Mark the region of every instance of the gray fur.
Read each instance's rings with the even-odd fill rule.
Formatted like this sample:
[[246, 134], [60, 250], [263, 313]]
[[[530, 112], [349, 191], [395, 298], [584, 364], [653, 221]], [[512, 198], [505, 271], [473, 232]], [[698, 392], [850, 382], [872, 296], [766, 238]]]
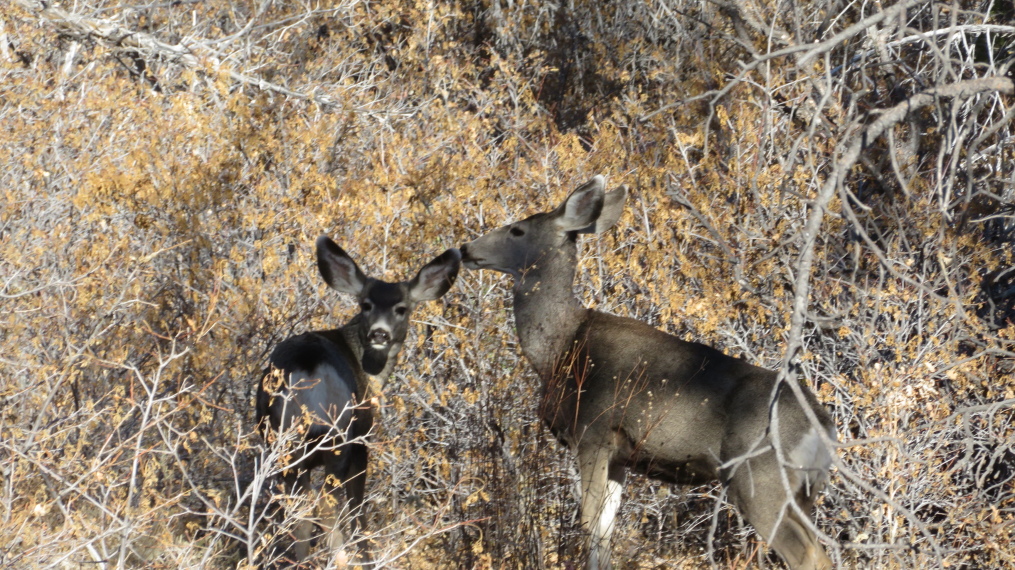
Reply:
[[[598, 176], [572, 193], [558, 208], [497, 229], [461, 247], [464, 265], [471, 269], [491, 269], [514, 275], [514, 312], [521, 350], [545, 383], [540, 415], [553, 434], [577, 453], [581, 483], [581, 515], [589, 536], [589, 569], [609, 568], [612, 523], [627, 468], [662, 480], [679, 483], [700, 483], [720, 479], [728, 485], [730, 499], [794, 570], [831, 569], [831, 563], [812, 530], [809, 514], [827, 475], [831, 457], [823, 446], [815, 447], [815, 431], [790, 389], [779, 389], [777, 397], [779, 444], [785, 458], [808, 462], [780, 469], [772, 444], [769, 415], [777, 374], [701, 344], [686, 342], [639, 321], [584, 308], [572, 291], [577, 260], [576, 233], [600, 233], [615, 223], [623, 209], [626, 187], [604, 194], [604, 179]], [[831, 416], [806, 389], [806, 402], [830, 437], [835, 437]]]

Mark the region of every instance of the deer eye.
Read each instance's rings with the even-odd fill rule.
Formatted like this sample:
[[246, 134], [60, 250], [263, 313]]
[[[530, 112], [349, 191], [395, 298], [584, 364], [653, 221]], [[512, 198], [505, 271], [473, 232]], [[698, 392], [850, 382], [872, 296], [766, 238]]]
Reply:
[[512, 236], [519, 237], [523, 236], [525, 233], [525, 231], [518, 227], [513, 227], [510, 229], [510, 233]]
[[362, 312], [369, 312], [373, 309], [373, 305], [370, 301], [364, 301], [360, 303], [360, 307]]
[[407, 307], [403, 306], [398, 306], [396, 307], [395, 307], [394, 311], [397, 316], [402, 317], [406, 315], [408, 311]]

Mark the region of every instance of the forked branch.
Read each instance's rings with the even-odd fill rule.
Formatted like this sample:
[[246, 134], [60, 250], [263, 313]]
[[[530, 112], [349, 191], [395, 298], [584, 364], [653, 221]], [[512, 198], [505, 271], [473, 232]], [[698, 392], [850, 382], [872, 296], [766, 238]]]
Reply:
[[[806, 401], [803, 390], [797, 382], [786, 380], [792, 377], [792, 365], [796, 355], [803, 347], [803, 329], [806, 319], [815, 243], [829, 203], [864, 149], [875, 139], [904, 119], [912, 112], [941, 98], [966, 98], [985, 92], [1008, 94], [1015, 92], [1015, 85], [1010, 78], [993, 77], [964, 81], [932, 88], [917, 94], [883, 112], [875, 121], [854, 131], [854, 135], [839, 143], [839, 157], [811, 205], [812, 207], [804, 232], [803, 249], [800, 254], [797, 269], [789, 341], [779, 375], [781, 383], [788, 386], [800, 402]], [[889, 496], [854, 474], [836, 455], [832, 453], [832, 461], [844, 476], [878, 498], [893, 505], [907, 518], [913, 518], [912, 512], [893, 501]], [[819, 419], [809, 407], [803, 406], [803, 410], [813, 426], [820, 426]], [[821, 430], [817, 430], [828, 449], [836, 448], [837, 444]], [[924, 526], [919, 526], [922, 534], [934, 544], [933, 538]], [[894, 271], [890, 266], [886, 266], [889, 271]]]

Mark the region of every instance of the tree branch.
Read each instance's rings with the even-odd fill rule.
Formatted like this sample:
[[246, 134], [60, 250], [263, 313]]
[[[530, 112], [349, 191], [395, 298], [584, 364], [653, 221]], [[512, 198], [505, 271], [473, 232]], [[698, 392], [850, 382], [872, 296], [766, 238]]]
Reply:
[[[982, 92], [998, 92], [1008, 94], [1015, 92], [1015, 85], [1009, 78], [993, 77], [960, 82], [930, 89], [915, 95], [886, 111], [859, 132], [840, 143], [839, 159], [811, 205], [811, 210], [803, 234], [804, 241], [798, 262], [788, 343], [779, 372], [779, 383], [788, 386], [798, 400], [804, 413], [813, 426], [817, 427], [821, 425], [813, 411], [808, 405], [800, 384], [792, 380], [794, 358], [803, 347], [803, 329], [806, 319], [815, 243], [828, 205], [845, 176], [856, 162], [861, 152], [868, 144], [904, 118], [911, 112], [942, 97], [969, 97]], [[848, 471], [839, 459], [833, 459], [845, 476], [868, 491], [887, 501], [888, 497]], [[815, 429], [830, 450], [837, 444], [822, 429]], [[939, 558], [941, 553], [926, 528], [920, 527], [920, 533], [930, 540]], [[907, 518], [914, 517], [911, 512], [896, 505]]]
[[[188, 68], [212, 70], [225, 73], [234, 81], [260, 89], [299, 99], [311, 101], [325, 108], [332, 108], [340, 105], [339, 101], [328, 95], [295, 91], [281, 85], [225, 68], [221, 55], [211, 48], [200, 44], [187, 45], [166, 43], [150, 34], [130, 30], [109, 19], [91, 18], [68, 12], [43, 0], [13, 0], [22, 8], [59, 29], [61, 33], [78, 38], [90, 38], [121, 48], [133, 49], [150, 56], [159, 56]], [[194, 53], [196, 49], [203, 53], [203, 58]]]

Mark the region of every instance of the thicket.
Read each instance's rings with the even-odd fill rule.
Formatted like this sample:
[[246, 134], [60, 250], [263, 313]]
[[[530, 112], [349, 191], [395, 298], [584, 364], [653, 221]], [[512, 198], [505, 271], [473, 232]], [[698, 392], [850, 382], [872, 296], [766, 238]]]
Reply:
[[[357, 309], [323, 284], [313, 264], [313, 240], [327, 233], [371, 274], [401, 280], [433, 256], [502, 223], [554, 206], [575, 186], [598, 172], [633, 189], [617, 230], [585, 241], [577, 288], [588, 304], [796, 375], [833, 411], [843, 443], [816, 518], [832, 556], [846, 568], [1011, 568], [1015, 563], [1015, 171], [1011, 3], [990, 1], [810, 2], [678, 0], [530, 2], [522, 0], [192, 0], [145, 2], [15, 0], [0, 10], [0, 568], [247, 567], [263, 545], [265, 491], [272, 456], [253, 426], [252, 393], [271, 347], [288, 335], [343, 323]], [[375, 555], [392, 568], [572, 568], [579, 554], [572, 459], [535, 419], [540, 386], [516, 348], [507, 277], [467, 271], [443, 300], [422, 306], [396, 373], [378, 384], [383, 408], [371, 449], [368, 508]], [[720, 487], [679, 488], [632, 476], [615, 539], [614, 561], [623, 568], [742, 568], [779, 565], [720, 498]]]

